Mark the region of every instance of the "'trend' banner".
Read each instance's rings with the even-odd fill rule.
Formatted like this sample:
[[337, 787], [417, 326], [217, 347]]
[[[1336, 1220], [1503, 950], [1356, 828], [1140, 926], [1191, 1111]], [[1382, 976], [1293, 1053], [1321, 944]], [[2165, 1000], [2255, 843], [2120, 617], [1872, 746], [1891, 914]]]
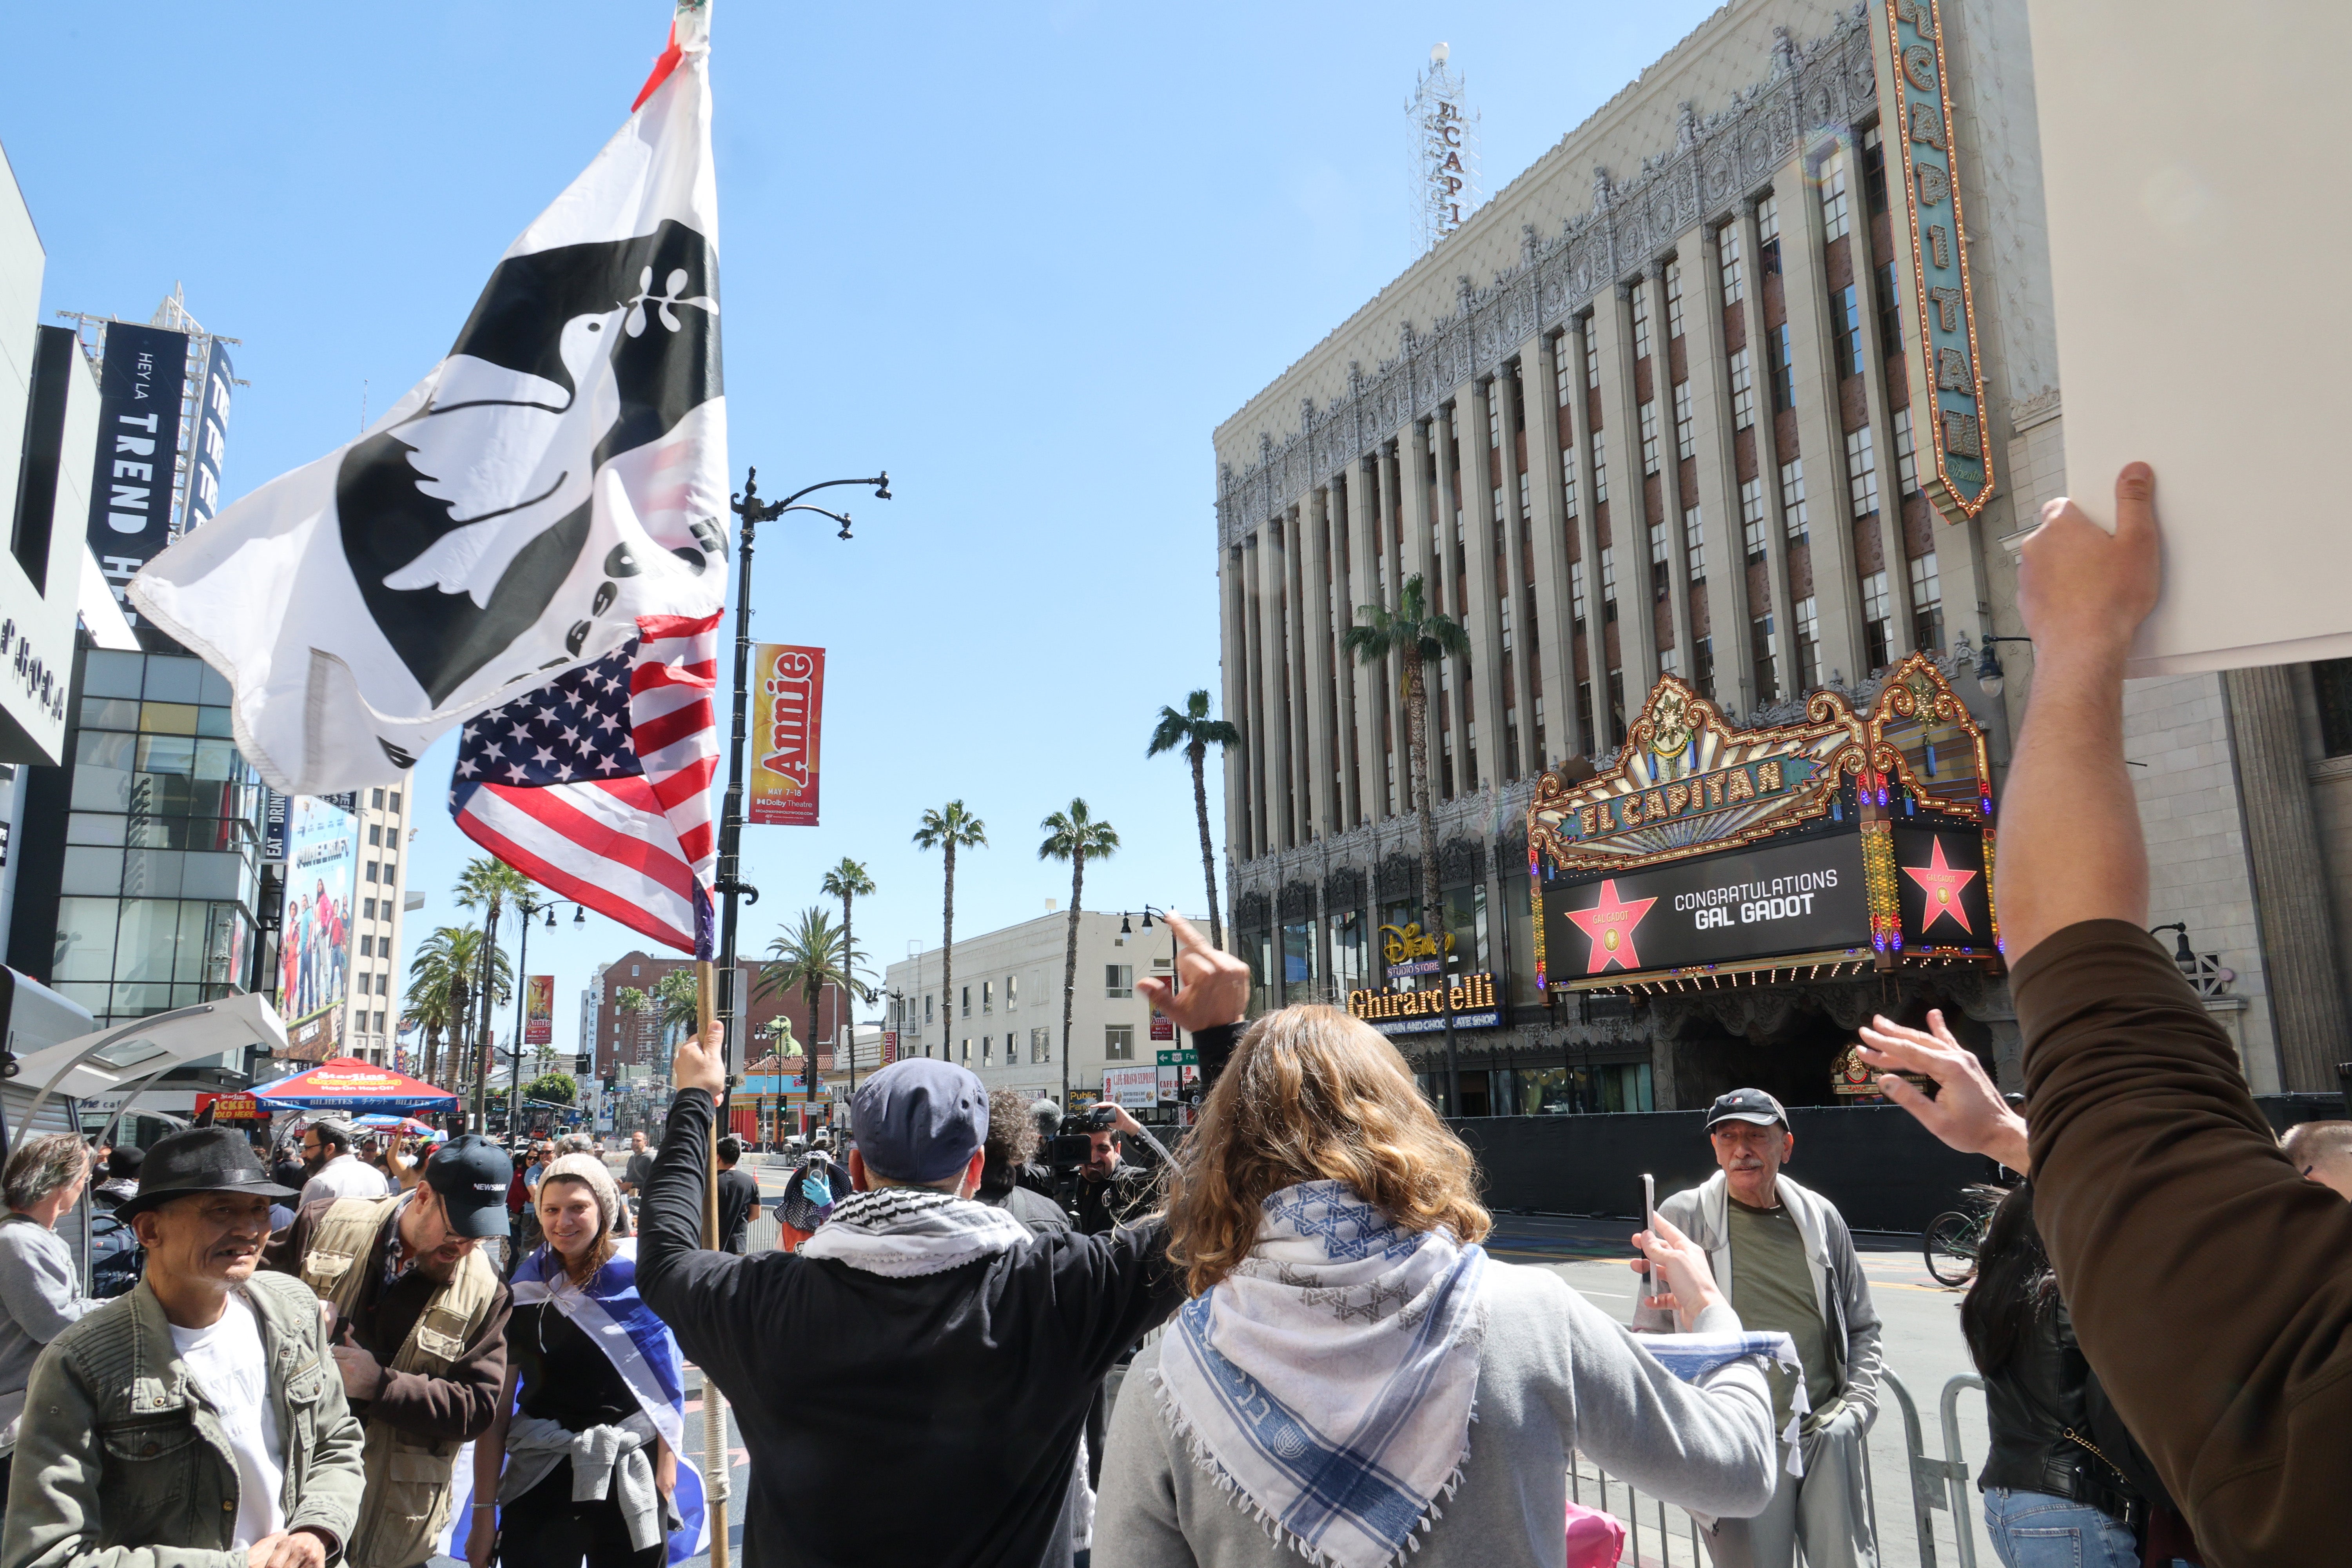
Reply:
[[139, 629], [142, 643], [168, 649], [176, 647], [148, 629], [125, 597], [125, 586], [137, 571], [171, 543], [175, 476], [190, 338], [182, 331], [110, 321], [105, 331], [99, 421], [88, 532], [89, 545], [132, 627]]
[[824, 648], [761, 643], [755, 647], [754, 700], [747, 821], [755, 824], [815, 826], [819, 822], [819, 755], [824, 659]]
[[550, 974], [534, 974], [527, 977], [524, 1041], [528, 1045], [545, 1045], [551, 1043], [553, 997], [553, 976]]

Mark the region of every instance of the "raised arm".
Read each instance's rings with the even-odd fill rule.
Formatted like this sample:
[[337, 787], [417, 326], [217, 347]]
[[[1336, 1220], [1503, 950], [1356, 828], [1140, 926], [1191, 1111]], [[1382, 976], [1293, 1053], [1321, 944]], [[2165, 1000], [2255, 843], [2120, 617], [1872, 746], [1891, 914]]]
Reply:
[[2132, 639], [2156, 601], [2160, 574], [2153, 473], [2145, 463], [2126, 467], [2116, 483], [2116, 531], [2111, 537], [2067, 499], [2045, 506], [2041, 525], [2022, 544], [2018, 602], [2033, 646], [2035, 666], [2026, 719], [2000, 798], [1996, 894], [2005, 944], [2012, 963], [2063, 926], [2096, 919], [2147, 924], [2148, 874], [2142, 828], [2124, 755], [2122, 730], [2123, 668]]
[[661, 1144], [641, 1203], [638, 1222], [637, 1283], [643, 1298], [671, 1328], [690, 1358], [706, 1365], [719, 1348], [703, 1331], [723, 1299], [722, 1281], [748, 1259], [704, 1248], [702, 1232], [716, 1097], [724, 1086], [723, 1024], [714, 1023], [706, 1040], [683, 1039], [674, 1052], [673, 1073], [677, 1086]]

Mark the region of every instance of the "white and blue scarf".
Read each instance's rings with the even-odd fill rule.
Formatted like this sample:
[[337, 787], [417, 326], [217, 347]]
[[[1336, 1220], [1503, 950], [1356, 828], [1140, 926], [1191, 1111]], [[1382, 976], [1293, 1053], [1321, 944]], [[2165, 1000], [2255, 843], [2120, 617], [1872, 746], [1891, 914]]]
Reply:
[[1447, 1231], [1407, 1232], [1340, 1183], [1318, 1182], [1286, 1188], [1266, 1199], [1253, 1255], [1224, 1280], [1181, 1309], [1161, 1344], [1156, 1390], [1171, 1422], [1204, 1470], [1283, 1542], [1312, 1563], [1366, 1568], [1399, 1562], [1459, 1483], [1474, 1410], [1485, 1322], [1483, 1248], [1460, 1245]]
[[[618, 1238], [616, 1251], [583, 1288], [572, 1283], [558, 1257], [544, 1245], [521, 1262], [511, 1281], [511, 1300], [516, 1308], [542, 1304], [563, 1314], [604, 1353], [635, 1398], [638, 1407], [677, 1458], [676, 1490], [670, 1503], [684, 1523], [667, 1535], [666, 1562], [673, 1566], [709, 1551], [709, 1531], [701, 1473], [686, 1454], [682, 1357], [671, 1331], [642, 1300], [635, 1283], [636, 1237]], [[459, 1454], [453, 1491], [460, 1494], [441, 1552], [462, 1559], [473, 1505], [471, 1442]]]

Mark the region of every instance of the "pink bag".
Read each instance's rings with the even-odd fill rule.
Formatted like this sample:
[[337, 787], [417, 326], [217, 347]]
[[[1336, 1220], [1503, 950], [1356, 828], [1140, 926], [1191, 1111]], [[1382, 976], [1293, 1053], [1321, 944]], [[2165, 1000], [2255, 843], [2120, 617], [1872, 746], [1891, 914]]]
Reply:
[[1612, 1515], [1570, 1501], [1566, 1505], [1566, 1568], [1615, 1568], [1621, 1558], [1626, 1536], [1625, 1526]]

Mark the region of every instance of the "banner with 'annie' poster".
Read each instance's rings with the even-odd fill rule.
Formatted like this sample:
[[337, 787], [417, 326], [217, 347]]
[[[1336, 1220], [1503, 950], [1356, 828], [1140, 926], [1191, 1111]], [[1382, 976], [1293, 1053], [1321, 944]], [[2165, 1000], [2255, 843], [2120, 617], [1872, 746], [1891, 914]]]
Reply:
[[824, 648], [762, 643], [755, 648], [750, 790], [747, 820], [753, 824], [817, 826], [819, 756], [824, 660]]

